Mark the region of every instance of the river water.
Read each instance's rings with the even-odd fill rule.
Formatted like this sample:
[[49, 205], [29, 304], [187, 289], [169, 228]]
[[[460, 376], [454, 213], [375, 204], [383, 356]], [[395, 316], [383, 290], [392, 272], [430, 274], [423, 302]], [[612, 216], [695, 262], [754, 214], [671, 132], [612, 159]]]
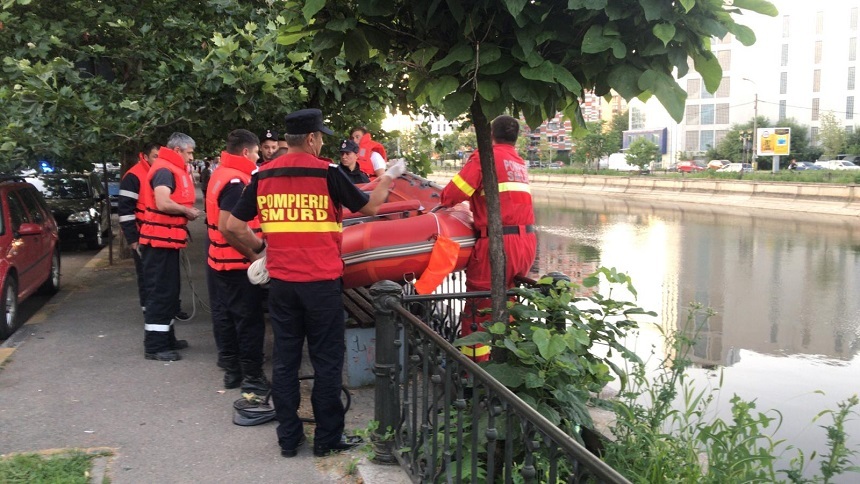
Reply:
[[[613, 267], [630, 275], [638, 294], [637, 304], [658, 314], [655, 319], [642, 320], [639, 332], [627, 344], [645, 359], [655, 348], [659, 357], [666, 351], [658, 326], [673, 330], [686, 323], [690, 303], [697, 302], [716, 311], [710, 319], [699, 318], [700, 334], [693, 351], [693, 385], [698, 389], [719, 389], [715, 407], [718, 415], [729, 420], [732, 394], [755, 402], [758, 412], [776, 408], [784, 418], [776, 437], [809, 453], [826, 451], [824, 426], [833, 422], [827, 417], [812, 421], [821, 410], [835, 409], [837, 403], [860, 391], [860, 231], [860, 219], [788, 212], [777, 213], [712, 206], [665, 205], [600, 198], [545, 194], [535, 196], [539, 243], [536, 275], [558, 269], [577, 281], [600, 266]], [[847, 425], [849, 445], [860, 452], [860, 416]], [[839, 482], [856, 482], [860, 475], [850, 473]], [[795, 451], [787, 451], [780, 460], [784, 467]], [[860, 455], [853, 461], [860, 466]]]

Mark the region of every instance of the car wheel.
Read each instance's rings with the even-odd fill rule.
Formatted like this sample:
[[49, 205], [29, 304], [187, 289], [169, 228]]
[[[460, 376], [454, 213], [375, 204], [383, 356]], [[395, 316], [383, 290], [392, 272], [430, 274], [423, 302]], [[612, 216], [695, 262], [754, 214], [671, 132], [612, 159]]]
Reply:
[[14, 332], [17, 327], [18, 311], [17, 282], [14, 276], [10, 275], [4, 284], [0, 296], [0, 316], [3, 320], [0, 320], [0, 339], [6, 339]]
[[53, 252], [51, 270], [49, 276], [43, 284], [40, 289], [44, 294], [52, 295], [58, 292], [60, 288], [60, 277], [61, 279], [60, 270], [60, 252], [58, 247]]

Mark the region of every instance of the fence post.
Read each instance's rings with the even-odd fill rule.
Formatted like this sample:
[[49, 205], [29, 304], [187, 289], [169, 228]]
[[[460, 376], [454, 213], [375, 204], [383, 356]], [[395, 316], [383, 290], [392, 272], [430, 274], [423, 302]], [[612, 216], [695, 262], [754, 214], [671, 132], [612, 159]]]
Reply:
[[401, 343], [397, 338], [397, 326], [394, 309], [401, 301], [402, 289], [400, 285], [392, 281], [379, 281], [370, 288], [374, 309], [376, 346], [374, 367], [373, 371], [376, 376], [374, 418], [379, 425], [372, 437], [376, 463], [392, 464], [397, 462], [393, 452], [393, 432], [397, 424], [399, 401], [399, 384], [397, 374], [397, 359]]

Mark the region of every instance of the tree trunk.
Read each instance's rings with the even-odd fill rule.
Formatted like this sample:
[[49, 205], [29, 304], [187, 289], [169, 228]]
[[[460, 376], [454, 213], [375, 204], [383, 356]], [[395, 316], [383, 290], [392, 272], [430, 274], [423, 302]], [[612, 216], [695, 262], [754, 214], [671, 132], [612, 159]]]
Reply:
[[494, 160], [490, 125], [482, 109], [479, 101], [475, 99], [470, 108], [472, 120], [475, 129], [482, 171], [483, 185], [487, 204], [488, 218], [488, 233], [490, 253], [492, 305], [492, 322], [507, 322], [507, 317], [505, 276], [506, 259], [504, 250], [502, 228], [498, 183]]

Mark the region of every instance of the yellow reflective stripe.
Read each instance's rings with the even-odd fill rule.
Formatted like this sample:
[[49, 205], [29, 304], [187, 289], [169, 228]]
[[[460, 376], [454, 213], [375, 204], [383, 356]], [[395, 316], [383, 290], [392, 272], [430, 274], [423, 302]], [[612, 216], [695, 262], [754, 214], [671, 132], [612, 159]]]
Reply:
[[470, 185], [458, 174], [453, 177], [452, 182], [465, 194], [470, 197], [474, 194], [475, 188]]
[[342, 229], [342, 224], [335, 222], [266, 222], [260, 224], [262, 231], [266, 233], [291, 232], [289, 233], [302, 232], [340, 232]]
[[469, 357], [475, 357], [484, 356], [490, 353], [490, 346], [486, 345], [475, 345], [475, 347], [462, 347], [461, 352], [465, 355]]
[[504, 182], [499, 184], [499, 192], [515, 192], [513, 191], [521, 192], [530, 193], [530, 188], [529, 184], [525, 183], [517, 182]]
[[[499, 192], [519, 192], [530, 193], [530, 185], [526, 183], [516, 182], [503, 182], [499, 184]], [[485, 196], [485, 190], [482, 190], [480, 194], [481, 196]]]

